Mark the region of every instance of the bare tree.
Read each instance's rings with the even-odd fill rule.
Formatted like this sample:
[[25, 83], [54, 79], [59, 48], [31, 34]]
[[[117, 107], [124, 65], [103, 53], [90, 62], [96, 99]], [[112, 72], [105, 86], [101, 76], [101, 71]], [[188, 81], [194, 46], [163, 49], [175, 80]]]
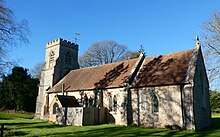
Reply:
[[[22, 22], [16, 22], [13, 11], [6, 7], [5, 4], [4, 0], [0, 0], [0, 70], [3, 70], [3, 68], [11, 65], [13, 63], [5, 59], [5, 57], [7, 54], [8, 50], [12, 47], [17, 45], [18, 43], [16, 42], [27, 43], [28, 43], [28, 38], [27, 38], [30, 33], [27, 25], [27, 21], [25, 20], [20, 21]], [[1, 74], [2, 72], [2, 71], [0, 72]]]
[[81, 67], [87, 67], [92, 66], [105, 64], [114, 62], [124, 60], [125, 58], [125, 56], [122, 56], [126, 53], [127, 49], [127, 46], [123, 45], [119, 45], [117, 42], [110, 40], [103, 40], [105, 41], [97, 42], [93, 43], [85, 53], [86, 54], [82, 55], [79, 59], [79, 62]]
[[32, 77], [34, 78], [38, 78], [40, 81], [41, 76], [41, 72], [43, 68], [44, 64], [42, 63], [37, 63], [30, 71]]
[[213, 87], [215, 88], [219, 87], [220, 83], [220, 11], [215, 11], [217, 12], [214, 12], [209, 20], [203, 24], [202, 29], [203, 27], [204, 32], [202, 36], [203, 40], [203, 45], [204, 55], [206, 63], [207, 71], [209, 80], [213, 89]]

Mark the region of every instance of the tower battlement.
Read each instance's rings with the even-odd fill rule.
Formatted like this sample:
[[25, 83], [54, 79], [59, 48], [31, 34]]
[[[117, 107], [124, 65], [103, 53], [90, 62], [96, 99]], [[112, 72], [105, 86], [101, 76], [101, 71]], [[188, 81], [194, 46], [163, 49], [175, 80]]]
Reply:
[[46, 46], [47, 47], [49, 47], [60, 44], [61, 45], [72, 47], [76, 46], [77, 48], [78, 46], [78, 45], [70, 41], [65, 40], [61, 38], [59, 38], [57, 39], [47, 43]]

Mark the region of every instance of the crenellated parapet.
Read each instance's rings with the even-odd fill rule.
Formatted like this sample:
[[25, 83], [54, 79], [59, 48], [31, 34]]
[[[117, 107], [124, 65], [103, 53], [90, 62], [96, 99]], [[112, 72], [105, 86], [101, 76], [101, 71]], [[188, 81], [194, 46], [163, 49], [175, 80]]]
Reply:
[[48, 48], [52, 46], [58, 45], [59, 44], [63, 46], [72, 47], [77, 48], [78, 50], [78, 45], [70, 41], [65, 40], [61, 38], [59, 38], [57, 39], [47, 43], [46, 46]]

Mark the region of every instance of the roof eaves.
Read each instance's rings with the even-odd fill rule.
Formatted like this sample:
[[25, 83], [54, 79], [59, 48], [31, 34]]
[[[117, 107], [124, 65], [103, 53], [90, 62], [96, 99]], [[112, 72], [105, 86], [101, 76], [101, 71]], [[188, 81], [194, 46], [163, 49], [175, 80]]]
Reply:
[[182, 83], [168, 84], [152, 85], [140, 86], [134, 86], [130, 88], [132, 89], [137, 88], [141, 88], [152, 87], [156, 87], [169, 86], [179, 85], [183, 85], [190, 84], [190, 82], [182, 82]]

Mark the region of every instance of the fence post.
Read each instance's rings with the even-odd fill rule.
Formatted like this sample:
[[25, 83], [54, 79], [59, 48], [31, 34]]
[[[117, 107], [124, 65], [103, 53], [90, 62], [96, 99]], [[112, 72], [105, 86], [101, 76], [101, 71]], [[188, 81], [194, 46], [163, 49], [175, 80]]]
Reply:
[[4, 137], [3, 136], [4, 124], [1, 124], [1, 131], [0, 129], [1, 132], [0, 137]]

